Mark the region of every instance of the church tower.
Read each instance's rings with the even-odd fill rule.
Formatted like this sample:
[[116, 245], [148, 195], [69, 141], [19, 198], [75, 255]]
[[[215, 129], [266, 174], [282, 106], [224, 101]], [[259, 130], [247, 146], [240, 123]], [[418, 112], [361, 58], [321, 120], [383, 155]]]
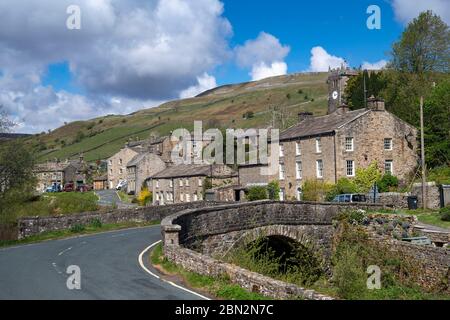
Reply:
[[348, 80], [352, 77], [358, 75], [358, 72], [347, 67], [342, 64], [340, 68], [334, 69], [329, 68], [329, 74], [327, 82], [328, 86], [328, 114], [335, 112], [341, 105], [346, 103], [345, 92]]

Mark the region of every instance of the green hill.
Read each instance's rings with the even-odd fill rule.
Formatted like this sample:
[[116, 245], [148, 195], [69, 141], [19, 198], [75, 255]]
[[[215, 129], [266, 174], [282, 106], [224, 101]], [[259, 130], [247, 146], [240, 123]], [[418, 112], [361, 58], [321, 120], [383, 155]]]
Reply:
[[[285, 126], [295, 123], [298, 113], [304, 111], [312, 112], [317, 115], [325, 115], [327, 108], [327, 73], [307, 74], [296, 74], [270, 78], [259, 81], [219, 87], [205, 92], [194, 98], [167, 102], [156, 108], [144, 109], [129, 115], [123, 116], [111, 115], [90, 120], [73, 122], [47, 133], [24, 138], [24, 142], [33, 147], [39, 154], [39, 161], [57, 158], [75, 158], [82, 152], [88, 162], [108, 158], [120, 149], [126, 141], [147, 138], [150, 134], [167, 135], [176, 128], [183, 127], [192, 131], [194, 120], [204, 120], [204, 127], [233, 128], [260, 128], [269, 126], [273, 117], [273, 107], [282, 108], [284, 114], [289, 116]], [[247, 113], [251, 114], [250, 118], [243, 116]]]

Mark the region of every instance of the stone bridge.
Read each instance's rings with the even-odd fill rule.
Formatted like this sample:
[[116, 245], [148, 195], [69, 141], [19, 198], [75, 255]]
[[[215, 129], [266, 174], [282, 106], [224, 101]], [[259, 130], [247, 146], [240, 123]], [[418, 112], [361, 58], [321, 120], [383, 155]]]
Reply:
[[[234, 247], [239, 244], [253, 241], [262, 236], [275, 238], [279, 241], [287, 241], [299, 243], [311, 250], [323, 261], [327, 270], [332, 251], [333, 233], [333, 220], [339, 212], [354, 209], [380, 209], [384, 206], [365, 204], [347, 204], [263, 201], [258, 202], [234, 204], [184, 211], [168, 217], [162, 221], [162, 233], [166, 258], [190, 270], [203, 274], [216, 276], [225, 273], [231, 274], [236, 277], [236, 274], [245, 274], [246, 281], [235, 279], [241, 285], [255, 291], [249, 284], [255, 275], [235, 267], [225, 264], [219, 260]], [[284, 290], [278, 297], [286, 298]], [[257, 281], [259, 290], [261, 291], [261, 281]]]

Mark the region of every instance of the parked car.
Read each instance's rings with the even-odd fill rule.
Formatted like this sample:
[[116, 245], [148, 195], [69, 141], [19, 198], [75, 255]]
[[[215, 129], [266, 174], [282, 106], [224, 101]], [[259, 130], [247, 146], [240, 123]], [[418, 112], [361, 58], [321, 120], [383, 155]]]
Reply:
[[59, 184], [54, 183], [53, 185], [46, 188], [45, 191], [47, 193], [54, 193], [61, 192], [61, 185]]
[[87, 192], [92, 190], [92, 187], [88, 185], [79, 185], [78, 187], [77, 185], [76, 191], [79, 192]]
[[332, 202], [341, 203], [362, 203], [367, 202], [367, 199], [365, 195], [359, 194], [344, 194], [336, 196]]
[[63, 191], [66, 192], [71, 192], [75, 191], [75, 187], [73, 183], [66, 183], [64, 186], [64, 187]]
[[127, 181], [125, 180], [121, 181], [120, 181], [116, 187], [116, 190], [120, 191], [121, 190], [125, 189], [127, 186]]

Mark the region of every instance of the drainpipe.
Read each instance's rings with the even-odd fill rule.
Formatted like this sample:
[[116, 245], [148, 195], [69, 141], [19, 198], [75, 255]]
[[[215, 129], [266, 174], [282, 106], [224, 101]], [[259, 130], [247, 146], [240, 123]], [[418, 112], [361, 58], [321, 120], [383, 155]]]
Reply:
[[334, 163], [335, 179], [335, 185], [338, 181], [337, 174], [337, 155], [336, 138], [336, 132], [334, 132]]

